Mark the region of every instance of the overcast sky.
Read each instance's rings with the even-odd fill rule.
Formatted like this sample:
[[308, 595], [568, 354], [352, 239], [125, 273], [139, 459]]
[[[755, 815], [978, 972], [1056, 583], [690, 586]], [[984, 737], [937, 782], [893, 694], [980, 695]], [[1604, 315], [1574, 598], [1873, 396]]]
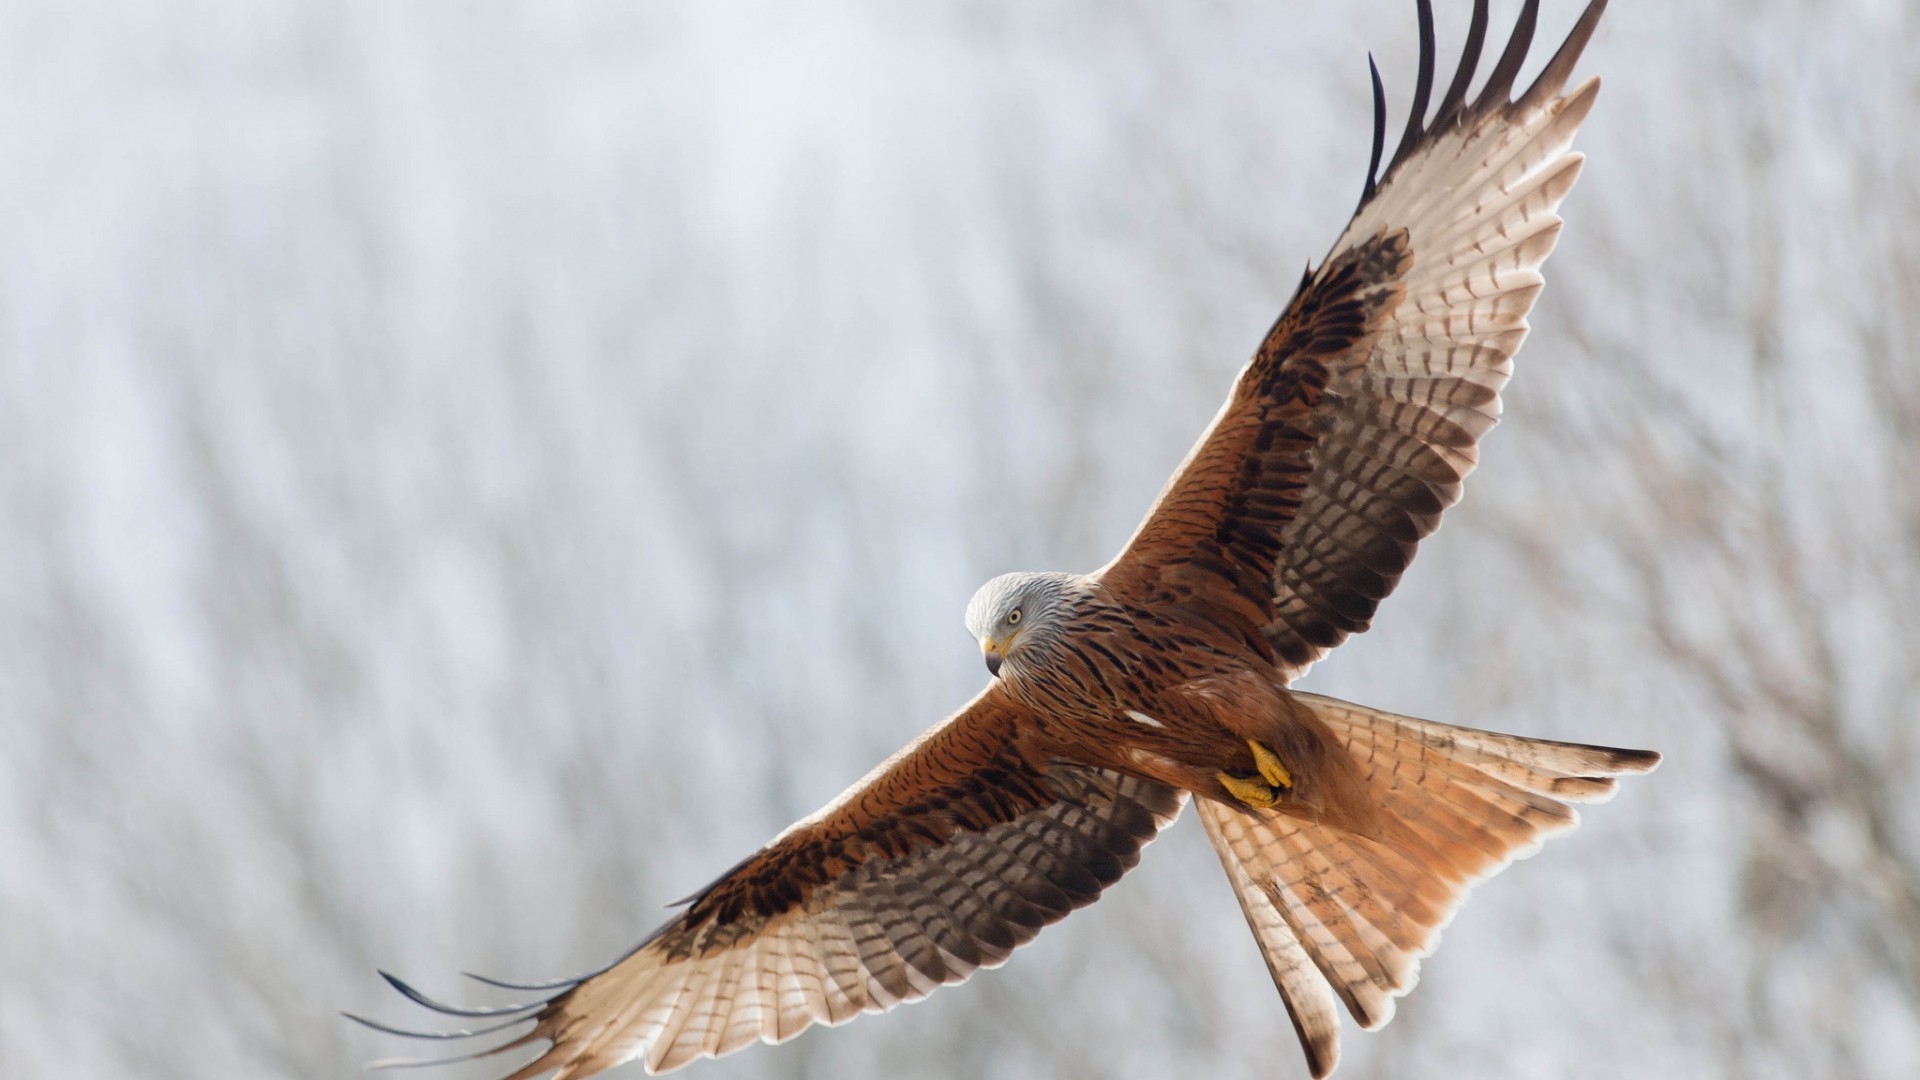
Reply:
[[[532, 980], [601, 966], [706, 881], [969, 697], [986, 678], [960, 615], [977, 584], [1010, 568], [1090, 570], [1116, 551], [1359, 193], [1369, 143], [1368, 50], [1399, 112], [1415, 68], [1413, 4], [1404, 1], [471, 3], [0, 4], [0, 926], [0, 1075], [334, 1077], [408, 1047], [345, 1024], [338, 1009], [419, 1021], [372, 973], [390, 967], [440, 996], [470, 996], [461, 969]], [[1904, 0], [1619, 2], [1579, 68], [1607, 84], [1578, 144], [1590, 156], [1484, 466], [1377, 622], [1308, 677], [1307, 688], [1446, 722], [1663, 750], [1667, 764], [1474, 895], [1387, 1030], [1347, 1033], [1342, 1077], [1906, 1077], [1920, 1074], [1920, 803], [1912, 799], [1920, 652], [1920, 9]], [[1305, 1076], [1291, 1027], [1199, 827], [1183, 822], [1111, 894], [993, 972], [907, 1010], [697, 1067], [699, 1076]], [[1441, 65], [1450, 68], [1469, 4], [1440, 1]], [[1578, 5], [1545, 0], [1540, 37], [1558, 43]]]

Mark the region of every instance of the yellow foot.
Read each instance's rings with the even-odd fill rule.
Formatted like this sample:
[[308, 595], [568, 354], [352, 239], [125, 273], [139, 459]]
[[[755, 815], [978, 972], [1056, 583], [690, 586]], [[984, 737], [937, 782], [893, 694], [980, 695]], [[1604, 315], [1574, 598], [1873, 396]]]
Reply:
[[1289, 789], [1294, 785], [1289, 771], [1277, 756], [1264, 745], [1256, 740], [1247, 740], [1260, 774], [1269, 784], [1281, 789]]
[[1230, 794], [1244, 803], [1255, 808], [1269, 808], [1278, 802], [1278, 791], [1260, 780], [1241, 778], [1223, 770], [1217, 772], [1217, 778]]
[[1257, 808], [1270, 808], [1278, 802], [1281, 794], [1293, 786], [1291, 775], [1279, 758], [1268, 748], [1256, 740], [1248, 740], [1259, 775], [1259, 779], [1238, 776], [1223, 770], [1217, 772], [1217, 779], [1231, 795], [1250, 806]]

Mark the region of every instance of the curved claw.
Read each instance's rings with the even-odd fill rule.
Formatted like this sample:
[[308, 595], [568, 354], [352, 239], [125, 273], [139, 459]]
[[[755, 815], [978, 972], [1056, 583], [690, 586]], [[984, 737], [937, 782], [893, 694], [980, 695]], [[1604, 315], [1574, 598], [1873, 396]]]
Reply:
[[1217, 779], [1228, 792], [1241, 802], [1258, 809], [1273, 807], [1278, 801], [1278, 791], [1261, 780], [1238, 777], [1223, 770], [1216, 773]]
[[1257, 740], [1248, 740], [1259, 773], [1270, 785], [1283, 790], [1291, 789], [1293, 782], [1290, 772], [1276, 754]]
[[1248, 744], [1258, 773], [1258, 777], [1244, 777], [1222, 770], [1216, 773], [1217, 779], [1230, 795], [1250, 807], [1264, 809], [1276, 805], [1283, 794], [1293, 788], [1293, 779], [1290, 772], [1277, 754], [1259, 741], [1249, 739]]

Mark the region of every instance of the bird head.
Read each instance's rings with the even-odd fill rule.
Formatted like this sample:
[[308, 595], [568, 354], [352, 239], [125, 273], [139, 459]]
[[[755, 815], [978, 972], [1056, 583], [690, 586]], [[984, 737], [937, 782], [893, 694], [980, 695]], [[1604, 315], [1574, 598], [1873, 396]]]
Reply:
[[1052, 638], [1066, 612], [1074, 574], [1020, 572], [1001, 575], [984, 584], [969, 602], [965, 617], [966, 627], [980, 645], [989, 673], [997, 677], [1004, 662], [1032, 645]]

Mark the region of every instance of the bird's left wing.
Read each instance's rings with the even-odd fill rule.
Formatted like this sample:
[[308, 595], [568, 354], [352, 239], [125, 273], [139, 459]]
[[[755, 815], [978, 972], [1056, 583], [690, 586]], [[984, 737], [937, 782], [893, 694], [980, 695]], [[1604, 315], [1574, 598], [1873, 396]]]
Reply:
[[[531, 1019], [532, 1029], [474, 1058], [545, 1040], [546, 1051], [511, 1076], [517, 1080], [553, 1071], [557, 1080], [575, 1080], [636, 1058], [656, 1074], [762, 1040], [777, 1044], [816, 1023], [835, 1024], [923, 997], [940, 985], [960, 982], [977, 968], [997, 966], [1041, 929], [1091, 901], [1135, 864], [1144, 845], [1177, 816], [1186, 796], [1174, 788], [1068, 763], [1028, 761], [1021, 745], [1022, 708], [995, 683], [963, 710], [918, 738], [821, 811], [797, 823], [693, 898], [684, 911], [617, 963], [591, 976], [526, 989], [553, 992], [516, 1008], [462, 1009], [441, 1005], [389, 975], [396, 988], [421, 1005], [458, 1016], [490, 1019], [494, 1026], [421, 1037], [458, 1038], [505, 1030]], [[385, 1032], [416, 1034], [361, 1020]]]
[[1499, 417], [1499, 399], [1542, 282], [1538, 269], [1556, 244], [1561, 222], [1555, 211], [1574, 183], [1583, 158], [1569, 147], [1597, 92], [1597, 79], [1561, 93], [1605, 5], [1595, 0], [1528, 90], [1508, 98], [1533, 36], [1537, 2], [1528, 0], [1508, 44], [1476, 98], [1468, 99], [1487, 25], [1487, 0], [1478, 0], [1459, 71], [1428, 120], [1435, 51], [1431, 7], [1420, 0], [1421, 65], [1409, 127], [1377, 185], [1386, 116], [1376, 72], [1374, 157], [1361, 205], [1324, 263], [1309, 274], [1238, 380], [1228, 400], [1125, 549], [1101, 574], [1115, 592], [1224, 631], [1270, 653], [1291, 679], [1351, 633], [1362, 631], [1477, 462], [1477, 442]]

